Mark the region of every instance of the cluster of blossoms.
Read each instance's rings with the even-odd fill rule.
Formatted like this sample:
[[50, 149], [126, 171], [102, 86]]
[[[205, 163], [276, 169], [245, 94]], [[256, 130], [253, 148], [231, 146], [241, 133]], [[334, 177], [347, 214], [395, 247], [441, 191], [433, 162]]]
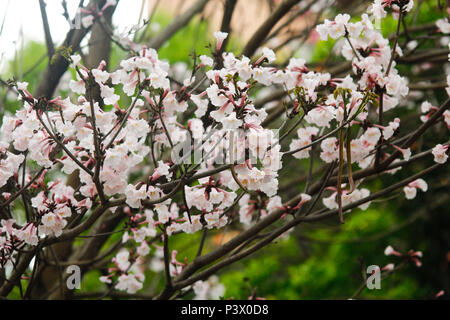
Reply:
[[[350, 22], [350, 16], [346, 14], [338, 14], [333, 21], [327, 20], [316, 28], [321, 39], [325, 40], [329, 37], [341, 41], [341, 53], [347, 60], [351, 61], [356, 79], [354, 80], [349, 76], [337, 81], [330, 79], [335, 86], [351, 90], [351, 94], [346, 100], [342, 99], [336, 101], [336, 95], [328, 97], [323, 106], [317, 107], [309, 112], [305, 118], [308, 122], [320, 127], [328, 127], [330, 122], [335, 119], [342, 124], [343, 106], [347, 109], [348, 117], [353, 119], [352, 124], [368, 125], [367, 115], [364, 111], [352, 117], [352, 110], [357, 111], [364, 90], [372, 90], [382, 97], [383, 112], [388, 111], [396, 107], [409, 92], [407, 79], [399, 75], [396, 67], [396, 63], [392, 56], [393, 52], [388, 40], [373, 26], [372, 20], [386, 17], [386, 9], [392, 10], [394, 17], [398, 18], [400, 9], [404, 15], [412, 9], [414, 1], [381, 1], [376, 1], [369, 9], [367, 14], [363, 14], [361, 21]], [[386, 126], [372, 124], [357, 138], [351, 140], [349, 153], [344, 143], [343, 150], [345, 161], [350, 153], [352, 163], [358, 163], [359, 167], [366, 168], [375, 161], [375, 149], [379, 143], [386, 141], [395, 136], [400, 124], [400, 119], [396, 118]], [[321, 141], [321, 159], [329, 163], [338, 159], [339, 153], [339, 142], [337, 138], [331, 137]], [[432, 151], [436, 163], [445, 163], [448, 157], [446, 153], [449, 146], [438, 144]], [[424, 114], [420, 119], [425, 123], [438, 109], [425, 100], [421, 108]], [[395, 150], [400, 151], [406, 161], [410, 160], [411, 154], [410, 148], [402, 149], [392, 143], [391, 145]], [[436, 23], [442, 33], [448, 33], [448, 19], [441, 19]], [[301, 148], [299, 139], [294, 141], [291, 145], [291, 150], [295, 151]], [[443, 119], [449, 128], [450, 111], [446, 110], [443, 115]], [[301, 158], [309, 156], [305, 149], [293, 155]], [[409, 200], [415, 188], [410, 186], [405, 188]], [[310, 134], [304, 134], [303, 145], [307, 147]], [[402, 56], [401, 47], [395, 46], [395, 55]], [[335, 201], [326, 200], [330, 209], [335, 207]], [[398, 170], [391, 170], [390, 173], [394, 173]], [[315, 128], [308, 128], [309, 132]], [[334, 199], [335, 194], [329, 198]], [[422, 187], [423, 192], [427, 189]]]
[[[404, 258], [414, 263], [417, 267], [421, 267], [422, 266], [422, 262], [420, 260], [423, 256], [422, 252], [420, 251], [409, 250], [406, 255], [401, 253], [400, 252], [395, 250], [392, 246], [387, 246], [384, 252], [385, 256], [395, 256], [399, 257]], [[391, 270], [395, 269], [394, 268], [394, 264], [389, 264]]]
[[[320, 159], [326, 163], [344, 161], [364, 169], [374, 164], [378, 147], [385, 144], [395, 152], [401, 152], [405, 161], [410, 159], [412, 150], [399, 148], [393, 141], [401, 123], [397, 117], [386, 125], [371, 123], [368, 109], [380, 98], [383, 112], [397, 107], [409, 92], [407, 79], [399, 75], [389, 42], [372, 24], [372, 19], [385, 17], [387, 7], [395, 13], [411, 11], [413, 1], [376, 1], [367, 14], [363, 14], [360, 22], [350, 22], [350, 16], [341, 14], [316, 28], [322, 39], [344, 37], [341, 54], [351, 62], [354, 75], [333, 79], [330, 74], [312, 71], [307, 68], [303, 59], [291, 58], [285, 68], [279, 69], [268, 65], [276, 60], [275, 52], [265, 47], [257, 60], [227, 52], [219, 54], [227, 34], [220, 31], [214, 34], [217, 40], [214, 58], [202, 54], [196, 69], [175, 87], [169, 79], [170, 65], [159, 59], [156, 50], [144, 47], [134, 56], [122, 61], [115, 72], [107, 72], [105, 62], [91, 70], [82, 65], [80, 55], [70, 57], [77, 79], [69, 81], [71, 90], [79, 96], [75, 98], [36, 99], [27, 89], [27, 83], [16, 83], [24, 107], [12, 115], [4, 115], [0, 135], [0, 188], [8, 184], [11, 190], [19, 191], [27, 185], [31, 196], [32, 211], [25, 224], [14, 218], [0, 220], [0, 263], [11, 260], [17, 249], [25, 245], [36, 246], [42, 241], [59, 237], [70, 227], [70, 221], [114, 200], [116, 204], [109, 207], [111, 211], [121, 210], [128, 216], [127, 227], [122, 239], [123, 247], [112, 260], [113, 265], [101, 280], [106, 283], [116, 282], [115, 288], [132, 294], [141, 289], [148, 256], [153, 252], [155, 257], [151, 261], [153, 270], [161, 270], [163, 251], [152, 242], [159, 235], [167, 237], [180, 232], [191, 233], [206, 229], [220, 229], [232, 222], [234, 217], [229, 213], [235, 204], [239, 206], [239, 221], [246, 227], [274, 212], [293, 213], [312, 197], [302, 193], [299, 203], [292, 208], [284, 204], [278, 193], [278, 178], [283, 156], [290, 155], [297, 159], [308, 159], [313, 141], [320, 138]], [[282, 138], [263, 125], [268, 116], [267, 110], [256, 107], [252, 97], [254, 89], [262, 86], [285, 88], [292, 103], [287, 110], [291, 118], [303, 116], [308, 125], [297, 130], [297, 137], [290, 142], [288, 151], [282, 153]], [[197, 298], [220, 297], [224, 290], [213, 278], [206, 282], [199, 281], [192, 286]], [[343, 207], [368, 197], [371, 192], [366, 188], [355, 189], [342, 184], [341, 200]], [[427, 191], [426, 182], [419, 178], [404, 188], [407, 200], [415, 197], [417, 188]], [[78, 173], [79, 185], [75, 190], [69, 182], [50, 174], [53, 168], [67, 175]], [[439, 144], [431, 151], [437, 163], [446, 163], [448, 146]], [[176, 260], [177, 251], [173, 251], [170, 263], [171, 276], [177, 276], [188, 263]], [[329, 187], [334, 193], [322, 200], [325, 207], [335, 210], [339, 205], [337, 188]], [[342, 136], [319, 136], [331, 126], [347, 131], [346, 142]], [[426, 121], [436, 108], [424, 101], [422, 121]], [[27, 162], [42, 168], [35, 177], [27, 169]], [[192, 163], [190, 151], [201, 154], [198, 162]], [[198, 81], [194, 74], [201, 68], [206, 76]], [[179, 205], [175, 196], [176, 191], [182, 192], [183, 205]], [[12, 193], [5, 192], [1, 195], [8, 206]], [[136, 172], [145, 172], [143, 180], [135, 180]], [[94, 18], [87, 16], [82, 23], [89, 25]], [[100, 101], [94, 99], [93, 89], [98, 89]], [[449, 125], [450, 112], [446, 112], [443, 119]], [[352, 137], [351, 127], [359, 129], [357, 136]], [[365, 210], [371, 203], [367, 201], [358, 207]], [[395, 54], [402, 55], [400, 48], [395, 47]], [[390, 155], [384, 150], [381, 161]], [[440, 29], [445, 33], [445, 23], [440, 23]], [[126, 98], [132, 102], [124, 109]], [[107, 1], [103, 10], [115, 1]]]
[[96, 11], [94, 7], [88, 8], [79, 8], [79, 10], [77, 14], [83, 14], [83, 16], [81, 19], [81, 23], [84, 28], [88, 28], [93, 25], [95, 19], [103, 15], [104, 11], [108, 8], [117, 4], [117, 0], [107, 0], [105, 4], [103, 6], [99, 11]]
[[[420, 119], [422, 122], [426, 122], [438, 109], [438, 108], [434, 106], [428, 101], [424, 101], [421, 105], [421, 111], [425, 114], [421, 116]], [[443, 117], [444, 121], [449, 129], [450, 129], [450, 110], [446, 110], [445, 112], [444, 110]]]
[[[356, 189], [351, 192], [348, 190], [343, 190], [342, 199], [342, 206], [346, 207], [345, 206], [353, 202], [355, 202], [366, 197], [370, 195], [370, 191], [365, 188]], [[327, 187], [334, 192], [328, 197], [323, 198], [323, 203], [327, 208], [332, 209], [338, 209], [338, 204], [336, 201], [337, 192], [335, 187]], [[358, 207], [362, 210], [366, 210], [369, 206], [371, 202], [366, 202]]]
[[[422, 252], [420, 251], [409, 250], [407, 254], [405, 255], [404, 255], [398, 251], [397, 251], [390, 245], [385, 248], [384, 253], [387, 256], [395, 256], [403, 259], [406, 261], [414, 263], [417, 267], [421, 267], [422, 263], [420, 260], [423, 256]], [[391, 273], [396, 271], [396, 265], [393, 263], [388, 263], [388, 264], [381, 268], [381, 269], [377, 266], [373, 271], [373, 273], [377, 272], [378, 273]]]
[[[5, 159], [0, 160], [0, 187], [6, 184], [9, 178], [11, 178], [18, 170], [25, 158], [23, 154], [19, 154], [17, 155], [9, 151], [8, 150], [9, 144], [1, 141], [0, 150], [1, 154], [3, 154]], [[8, 121], [8, 118], [5, 120]], [[10, 119], [14, 121], [16, 120]]]
[[369, 12], [377, 19], [381, 19], [387, 16], [387, 10], [391, 10], [394, 18], [398, 19], [401, 10], [403, 14], [411, 11], [414, 6], [414, 0], [375, 0], [371, 7], [370, 6]]
[[194, 300], [215, 300], [219, 299], [224, 296], [225, 289], [224, 285], [220, 283], [217, 276], [212, 276], [206, 281], [201, 281], [203, 280], [198, 281], [193, 285], [193, 289], [195, 294]]
[[[249, 97], [250, 79], [270, 85], [268, 69], [261, 66], [264, 60], [273, 61], [275, 53], [266, 49], [259, 62], [251, 66], [249, 58], [238, 60], [230, 54], [224, 54], [224, 69], [206, 72], [212, 84], [199, 95], [189, 94], [188, 89], [196, 77], [184, 81], [185, 86], [179, 90], [171, 90], [168, 77], [169, 65], [159, 59], [155, 50], [143, 48], [138, 56], [122, 61], [118, 70], [108, 73], [103, 62], [95, 69], [84, 68], [78, 55], [71, 56], [72, 64], [77, 73], [77, 79], [69, 81], [71, 90], [79, 95], [76, 102], [58, 97], [52, 100], [36, 99], [28, 92], [26, 83], [18, 83], [17, 88], [25, 106], [13, 116], [5, 116], [1, 130], [1, 187], [13, 179], [14, 188], [18, 190], [29, 183], [32, 196], [33, 217], [24, 225], [19, 225], [15, 219], [2, 220], [8, 227], [2, 228], [2, 250], [11, 250], [11, 243], [18, 241], [33, 246], [37, 245], [41, 239], [60, 236], [73, 215], [83, 214], [95, 206], [99, 198], [124, 196], [124, 202], [132, 211], [146, 207], [145, 214], [133, 213], [130, 219], [131, 239], [141, 244], [136, 254], [120, 252], [114, 261], [120, 273], [118, 289], [137, 290], [144, 274], [136, 266], [149, 249], [145, 239], [155, 236], [156, 226], [164, 224], [167, 234], [179, 231], [192, 233], [204, 228], [220, 228], [228, 223], [224, 210], [232, 205], [236, 197], [237, 183], [230, 172], [221, 172], [216, 180], [210, 178], [198, 179], [200, 184], [192, 187], [184, 186], [187, 207], [183, 214], [169, 196], [164, 199], [164, 190], [159, 186], [170, 183], [177, 165], [170, 161], [156, 160], [154, 153], [169, 145], [173, 148], [192, 138], [203, 143], [205, 158], [197, 172], [201, 174], [223, 160], [222, 154], [228, 151], [230, 141], [234, 141], [235, 150], [225, 156], [228, 160], [233, 152], [239, 162], [247, 151], [262, 161], [259, 166], [252, 166], [250, 162], [235, 164], [237, 179], [250, 190], [258, 190], [272, 197], [277, 191], [277, 172], [281, 167], [280, 145], [271, 147], [271, 141], [261, 142], [269, 134], [273, 141], [273, 131], [264, 129], [261, 124], [267, 114], [264, 110], [256, 110]], [[80, 185], [76, 191], [61, 179], [44, 183], [45, 174], [58, 167], [66, 176], [78, 172]], [[154, 167], [147, 180], [129, 184], [130, 175], [141, 167], [152, 154]], [[23, 179], [19, 179], [19, 167], [25, 166], [25, 159], [42, 167], [42, 172], [34, 178], [24, 170]], [[188, 109], [188, 100], [196, 105], [195, 118], [189, 120], [186, 127], [179, 123], [177, 117]], [[121, 108], [120, 97], [116, 92], [118, 85], [132, 99], [131, 105], [125, 109]], [[90, 97], [93, 87], [99, 88], [101, 101], [95, 101]], [[212, 67], [212, 58], [201, 56], [201, 66]], [[212, 124], [206, 129], [202, 118], [207, 111]], [[224, 137], [224, 133], [241, 128], [238, 136]], [[204, 132], [212, 132], [210, 141], [202, 141]], [[153, 139], [153, 151], [147, 144], [150, 131]], [[4, 193], [3, 198], [7, 201], [11, 193]], [[11, 144], [16, 152], [7, 150]], [[129, 265], [123, 261], [136, 261]], [[216, 108], [207, 110], [210, 104]], [[242, 150], [242, 141], [246, 141]]]
[[307, 147], [312, 143], [312, 137], [317, 136], [319, 129], [315, 127], [308, 127], [306, 128], [301, 128], [297, 130], [298, 139], [293, 139], [290, 144], [290, 149], [293, 150], [299, 149], [303, 147], [304, 147], [304, 149], [293, 154], [293, 157], [300, 159], [308, 158], [311, 147]]
[[[408, 93], [407, 79], [399, 75], [396, 69], [388, 39], [384, 38], [380, 32], [374, 28], [370, 16], [366, 14], [362, 14], [362, 20], [357, 22], [349, 22], [350, 16], [346, 14], [339, 14], [334, 21], [327, 20], [316, 28], [321, 38], [325, 40], [329, 37], [336, 39], [344, 37], [341, 52], [346, 59], [351, 61], [356, 79], [348, 75], [342, 79], [331, 79], [326, 77], [328, 84], [333, 86], [337, 89], [344, 89], [348, 92], [347, 96], [339, 94], [330, 93], [320, 104], [309, 111], [305, 117], [306, 121], [320, 128], [327, 128], [334, 119], [339, 125], [346, 121], [351, 121], [351, 124], [367, 125], [367, 109], [364, 105], [365, 92], [370, 90], [382, 96], [383, 111], [387, 111], [396, 107]], [[395, 119], [386, 126], [372, 124], [357, 138], [351, 140], [350, 145], [351, 163], [357, 163], [362, 168], [366, 168], [373, 163], [375, 157], [374, 150], [381, 141], [386, 141], [393, 137], [400, 124], [399, 119]], [[338, 158], [339, 142], [337, 138], [331, 137], [322, 141], [321, 146], [322, 151], [321, 158], [326, 162], [332, 162]], [[311, 127], [308, 134], [302, 134], [303, 138], [292, 142], [291, 147], [292, 152], [309, 144], [310, 137], [318, 128]], [[303, 158], [308, 156], [308, 149], [304, 149], [300, 152], [294, 153], [295, 157]], [[400, 150], [406, 160], [411, 156], [410, 150]], [[412, 1], [404, 9], [409, 12]], [[396, 46], [397, 54], [401, 54], [400, 48]], [[343, 157], [347, 157], [346, 150]], [[386, 1], [383, 6], [387, 6]]]
[[262, 202], [257, 200], [251, 200], [249, 194], [245, 194], [239, 201], [240, 210], [239, 211], [239, 221], [245, 225], [250, 225], [253, 219], [256, 217], [264, 218], [268, 214], [269, 214], [282, 207], [282, 202], [280, 196], [275, 196], [271, 198], [267, 201]]
[[[43, 238], [47, 236], [60, 236], [67, 224], [67, 219], [73, 215], [87, 210], [92, 204], [90, 199], [86, 198], [80, 201], [76, 200], [75, 195], [75, 191], [72, 187], [68, 186], [60, 179], [44, 183], [44, 178], [46, 171], [44, 171], [36, 181], [30, 185], [30, 190], [37, 190], [41, 188], [45, 190], [37, 193], [35, 197], [31, 198], [31, 204], [35, 213], [35, 221], [29, 221], [24, 225], [20, 227], [15, 219], [2, 220], [2, 223], [10, 227], [4, 229], [9, 241], [19, 241], [29, 245], [36, 246], [39, 240], [38, 237]], [[32, 178], [28, 175], [24, 181], [30, 183]], [[10, 194], [7, 195], [2, 194], [8, 202]]]
[[[399, 126], [400, 119], [396, 118], [388, 124], [388, 126], [383, 127], [375, 124], [374, 127], [369, 128], [358, 138], [351, 140], [349, 149], [350, 155], [350, 159], [347, 159], [347, 147], [343, 147], [345, 161], [351, 161], [351, 163], [357, 163], [360, 168], [367, 168], [371, 163], [372, 165], [375, 155], [372, 153], [383, 134], [384, 139], [388, 139], [392, 137], [395, 131]], [[333, 137], [325, 139], [321, 142], [321, 158], [324, 162], [329, 163], [338, 159], [338, 152], [339, 144], [337, 138]], [[409, 149], [400, 149], [407, 161], [409, 159], [410, 153]]]
[[[145, 280], [144, 271], [142, 268], [142, 259], [138, 252], [135, 256], [131, 255], [129, 251], [125, 249], [121, 249], [112, 260], [115, 266], [108, 269], [109, 275], [100, 277], [100, 281], [108, 284], [112, 284], [112, 277], [117, 275], [117, 280], [115, 285], [115, 289], [125, 291], [131, 294], [135, 293], [143, 287], [142, 282]], [[142, 249], [138, 249], [142, 254]]]

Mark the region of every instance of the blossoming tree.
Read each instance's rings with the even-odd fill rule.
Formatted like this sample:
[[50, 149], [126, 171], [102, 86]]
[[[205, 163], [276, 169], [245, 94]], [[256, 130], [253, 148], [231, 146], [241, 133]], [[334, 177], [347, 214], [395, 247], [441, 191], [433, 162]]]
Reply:
[[[450, 127], [450, 74], [444, 83], [411, 83], [399, 67], [402, 63], [447, 62], [448, 49], [420, 50], [420, 40], [430, 34], [442, 38], [450, 32], [450, 22], [445, 17], [430, 25], [407, 26], [404, 18], [416, 11], [413, 0], [375, 1], [361, 14], [353, 17], [344, 13], [326, 17], [323, 13], [334, 1], [285, 0], [280, 3], [237, 55], [226, 51], [231, 19], [237, 0], [226, 0], [221, 30], [214, 33], [216, 41], [209, 55], [193, 56], [193, 70], [183, 79], [174, 79], [168, 62], [158, 59], [158, 48], [205, 7], [207, 0], [200, 0], [145, 45], [111, 32], [110, 20], [118, 1], [93, 1], [79, 10], [82, 22], [79, 29], [72, 29], [61, 49], [54, 50], [50, 34], [46, 32], [48, 50], [52, 58], [35, 93], [28, 89], [27, 83], [10, 80], [9, 85], [17, 94], [18, 112], [3, 116], [0, 137], [0, 268], [0, 296], [7, 297], [16, 285], [24, 298], [70, 298], [73, 292], [66, 286], [69, 266], [77, 265], [83, 273], [107, 264], [107, 272], [97, 280], [108, 285], [104, 297], [120, 294], [131, 297], [141, 291], [148, 267], [164, 274], [165, 287], [151, 296], [158, 300], [179, 297], [192, 289], [198, 299], [217, 298], [224, 294], [216, 272], [262, 249], [280, 236], [287, 236], [298, 224], [309, 224], [328, 219], [345, 223], [345, 218], [357, 209], [366, 210], [374, 200], [403, 189], [405, 199], [413, 199], [420, 192], [433, 191], [425, 180], [431, 171], [444, 170], [450, 141], [428, 137], [425, 150], [412, 149], [413, 145], [433, 127], [447, 135]], [[337, 40], [337, 51], [347, 61], [331, 67], [310, 67], [303, 58], [290, 57], [284, 64], [263, 41], [274, 32], [280, 32], [296, 18], [310, 12], [317, 16], [316, 24], [301, 30], [304, 38], [317, 34], [322, 42], [330, 38]], [[129, 53], [116, 69], [108, 71], [107, 57], [93, 50], [83, 59], [78, 52], [81, 39], [90, 32], [93, 39], [101, 32]], [[374, 190], [365, 181], [391, 175], [419, 161], [426, 167], [393, 184]], [[200, 232], [197, 254], [189, 257], [171, 248], [171, 239], [183, 233], [194, 236]], [[204, 250], [205, 238], [226, 228], [238, 230], [235, 236], [208, 252]], [[54, 96], [55, 88], [68, 67], [74, 72], [68, 97]], [[293, 196], [279, 189], [279, 184], [288, 175], [300, 178], [293, 181], [304, 190]], [[378, 25], [391, 14], [396, 21], [396, 33], [386, 38]], [[419, 266], [421, 253], [412, 251], [402, 256]], [[402, 130], [405, 120], [419, 124], [408, 131]], [[417, 103], [421, 110], [397, 112]], [[115, 244], [108, 240], [116, 232], [122, 236]], [[297, 164], [307, 158], [309, 165], [304, 171]], [[388, 264], [381, 272], [392, 272], [396, 267]], [[388, 246], [386, 254], [403, 255]], [[417, 90], [428, 93], [417, 102]], [[263, 97], [256, 97], [263, 87], [269, 93]]]

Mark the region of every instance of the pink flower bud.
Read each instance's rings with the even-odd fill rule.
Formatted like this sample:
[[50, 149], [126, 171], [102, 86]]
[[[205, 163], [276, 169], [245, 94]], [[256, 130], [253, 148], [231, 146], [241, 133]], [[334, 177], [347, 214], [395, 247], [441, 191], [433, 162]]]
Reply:
[[391, 263], [385, 266], [380, 270], [384, 271], [390, 271], [394, 270], [395, 266], [393, 263]]
[[397, 251], [394, 250], [392, 246], [389, 245], [385, 250], [384, 253], [386, 256], [392, 255], [401, 256], [403, 255]]

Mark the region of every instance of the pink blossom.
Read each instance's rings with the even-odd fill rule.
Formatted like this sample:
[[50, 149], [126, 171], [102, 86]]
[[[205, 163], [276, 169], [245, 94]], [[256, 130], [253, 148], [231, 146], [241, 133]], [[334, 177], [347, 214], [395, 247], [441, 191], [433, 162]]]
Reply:
[[228, 36], [228, 33], [224, 32], [216, 31], [218, 32], [214, 32], [214, 34], [213, 34], [216, 39], [216, 49], [218, 52], [221, 48], [224, 41]]
[[449, 147], [448, 145], [437, 144], [432, 150], [432, 153], [434, 157], [434, 161], [438, 163], [442, 164], [446, 162], [448, 158], [448, 156], [446, 153]]
[[410, 200], [415, 198], [417, 193], [417, 189], [419, 189], [425, 192], [428, 190], [428, 186], [426, 182], [422, 179], [416, 179], [416, 180], [408, 184], [408, 186], [405, 186], [403, 189], [406, 199]]
[[385, 250], [384, 253], [386, 256], [392, 255], [401, 256], [403, 255], [397, 251], [393, 249], [393, 247], [389, 245]]

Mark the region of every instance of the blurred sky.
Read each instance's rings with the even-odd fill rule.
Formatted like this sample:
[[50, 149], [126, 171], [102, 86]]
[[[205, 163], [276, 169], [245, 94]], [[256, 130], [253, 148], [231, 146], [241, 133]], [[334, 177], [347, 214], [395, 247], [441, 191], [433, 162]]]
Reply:
[[[13, 58], [17, 49], [19, 53], [22, 43], [23, 38], [25, 43], [28, 40], [35, 40], [44, 42], [44, 33], [39, 4], [39, 0], [0, 0], [0, 28], [4, 20], [2, 33], [0, 35], [0, 71], [6, 60]], [[50, 29], [55, 46], [61, 44], [70, 27], [68, 23], [62, 15], [63, 11], [60, 0], [46, 0]], [[137, 23], [142, 4], [142, 0], [128, 0], [124, 1], [120, 1], [113, 18], [113, 22], [120, 30]], [[75, 16], [76, 9], [80, 0], [67, 0], [68, 9], [71, 19]]]

